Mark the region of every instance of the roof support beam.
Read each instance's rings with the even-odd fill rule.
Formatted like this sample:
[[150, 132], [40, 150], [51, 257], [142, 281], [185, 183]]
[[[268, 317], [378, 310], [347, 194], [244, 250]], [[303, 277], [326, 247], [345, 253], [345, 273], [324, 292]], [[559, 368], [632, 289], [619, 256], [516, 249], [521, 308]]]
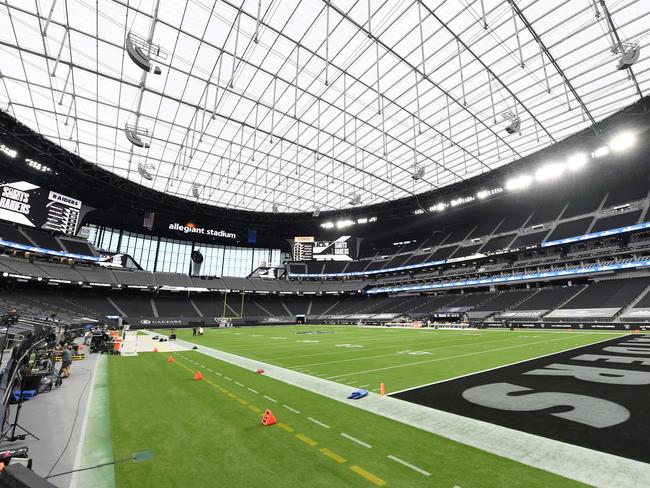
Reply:
[[542, 50], [563, 80], [565, 85], [571, 92], [574, 97], [581, 107], [583, 112], [589, 119], [592, 125], [596, 125], [596, 121], [567, 77], [541, 39], [521, 11], [514, 0], [508, 0], [512, 7], [524, 24], [534, 39], [539, 45]]
[[[474, 57], [474, 59], [478, 61], [494, 80], [498, 82], [529, 115], [531, 117], [535, 124], [539, 125], [553, 143], [557, 142], [552, 135], [540, 122], [536, 117], [523, 103], [511, 89], [503, 82], [500, 79], [488, 65], [477, 55], [470, 48], [455, 32], [451, 30], [447, 24], [435, 14], [435, 11], [423, 4], [431, 16], [437, 20], [445, 30], [455, 38], [460, 45]], [[422, 4], [421, 0], [417, 1]], [[517, 156], [521, 157], [518, 153]]]
[[335, 6], [331, 6], [335, 11], [349, 22], [358, 30], [365, 33], [368, 37], [372, 37], [378, 45], [381, 45], [384, 50], [390, 53], [407, 66], [416, 71], [424, 78], [428, 81], [450, 100], [473, 118], [477, 120], [482, 126], [492, 133], [518, 157], [522, 157], [508, 142], [497, 134], [495, 130], [479, 118], [466, 107], [454, 96], [437, 83], [428, 75], [423, 72], [416, 66], [412, 64], [374, 34], [372, 34], [361, 25], [343, 11]]
[[[604, 0], [599, 0], [602, 8], [611, 33], [614, 37], [617, 45], [612, 47], [621, 46], [621, 40], [615, 25], [612, 20], [611, 16], [607, 7]], [[627, 70], [629, 76], [633, 83], [640, 98], [644, 97], [643, 96], [640, 86], [635, 75], [631, 66]]]

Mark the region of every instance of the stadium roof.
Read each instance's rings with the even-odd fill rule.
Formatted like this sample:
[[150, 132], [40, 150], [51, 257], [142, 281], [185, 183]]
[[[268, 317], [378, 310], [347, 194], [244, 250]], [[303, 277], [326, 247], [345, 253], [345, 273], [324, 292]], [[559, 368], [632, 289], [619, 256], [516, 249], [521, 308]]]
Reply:
[[[647, 57], [650, 1], [534, 0], [512, 2], [488, 0], [431, 1], [257, 0], [178, 0], [170, 1], [14, 0], [0, 6], [0, 108], [59, 145], [108, 170], [153, 189], [220, 207], [258, 211], [299, 212], [347, 208], [356, 194], [361, 205], [380, 203], [440, 188], [488, 172], [557, 142], [638, 100], [650, 85], [650, 62]], [[638, 44], [642, 56], [630, 70], [616, 70], [618, 57]], [[508, 135], [505, 127], [520, 119], [520, 130]], [[126, 47], [138, 48], [130, 53], [151, 71], [146, 72], [131, 59]], [[412, 178], [419, 167], [425, 168], [422, 178]]]

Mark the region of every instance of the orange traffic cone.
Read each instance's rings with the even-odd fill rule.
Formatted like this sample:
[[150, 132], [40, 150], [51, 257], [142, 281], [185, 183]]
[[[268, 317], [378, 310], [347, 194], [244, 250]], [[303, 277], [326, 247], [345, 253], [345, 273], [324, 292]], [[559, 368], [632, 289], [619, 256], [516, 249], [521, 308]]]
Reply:
[[275, 424], [277, 421], [273, 414], [271, 410], [267, 409], [263, 415], [261, 423], [265, 426], [269, 426]]
[[203, 378], [201, 372], [197, 371], [196, 373], [195, 371], [194, 378], [192, 379], [197, 380], [202, 380]]
[[175, 361], [173, 357], [169, 356], [167, 359], [168, 364], [169, 363], [173, 363]]
[[155, 353], [159, 352], [157, 348], [155, 347], [154, 346], [153, 352], [157, 352]]

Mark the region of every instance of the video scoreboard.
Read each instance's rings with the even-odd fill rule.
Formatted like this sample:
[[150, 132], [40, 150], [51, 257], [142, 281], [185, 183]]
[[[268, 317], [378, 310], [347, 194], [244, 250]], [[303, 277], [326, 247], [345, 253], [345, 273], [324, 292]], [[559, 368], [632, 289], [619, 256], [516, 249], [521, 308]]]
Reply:
[[25, 226], [39, 228], [74, 235], [80, 223], [82, 204], [80, 200], [46, 189], [25, 181], [0, 183], [0, 219], [16, 223]]
[[342, 236], [333, 241], [317, 240], [312, 236], [302, 236], [294, 238], [293, 245], [293, 261], [309, 261], [313, 260], [326, 261], [352, 261], [356, 255], [355, 243], [356, 239], [350, 236]]

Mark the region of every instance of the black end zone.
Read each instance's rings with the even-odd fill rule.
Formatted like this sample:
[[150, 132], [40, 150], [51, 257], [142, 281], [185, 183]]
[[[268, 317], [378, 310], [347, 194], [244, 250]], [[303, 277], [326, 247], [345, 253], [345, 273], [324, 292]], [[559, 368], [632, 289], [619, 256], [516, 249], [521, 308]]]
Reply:
[[403, 400], [573, 444], [645, 462], [650, 461], [650, 335], [632, 335], [477, 374], [391, 395]]

